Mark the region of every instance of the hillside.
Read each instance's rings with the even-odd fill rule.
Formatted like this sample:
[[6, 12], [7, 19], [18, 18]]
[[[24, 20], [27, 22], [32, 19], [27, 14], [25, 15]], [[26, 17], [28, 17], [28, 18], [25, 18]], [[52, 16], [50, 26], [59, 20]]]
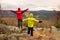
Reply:
[[[40, 18], [44, 19], [48, 19], [54, 14], [58, 12], [59, 11], [49, 11], [45, 10], [41, 10], [39, 11], [29, 11], [27, 12], [31, 12], [35, 15], [33, 16], [36, 17], [38, 16], [39, 20]], [[13, 17], [16, 15], [12, 12], [8, 10], [3, 10], [1, 11], [0, 12], [0, 16], [5, 17], [3, 16]], [[26, 16], [24, 15], [23, 15], [24, 17]]]

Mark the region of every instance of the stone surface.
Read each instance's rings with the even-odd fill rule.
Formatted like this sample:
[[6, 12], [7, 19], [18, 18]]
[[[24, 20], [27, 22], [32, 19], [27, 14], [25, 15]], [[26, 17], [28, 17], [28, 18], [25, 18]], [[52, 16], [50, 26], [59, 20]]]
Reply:
[[[34, 34], [33, 32], [34, 36], [31, 36], [27, 34], [27, 28], [24, 27], [23, 30], [21, 30], [17, 27], [13, 26], [6, 26], [0, 25], [0, 40], [59, 40], [60, 38], [60, 32], [54, 27], [52, 27], [52, 33], [50, 32], [50, 28], [34, 28], [34, 32], [33, 30]], [[23, 32], [20, 32], [21, 31]]]

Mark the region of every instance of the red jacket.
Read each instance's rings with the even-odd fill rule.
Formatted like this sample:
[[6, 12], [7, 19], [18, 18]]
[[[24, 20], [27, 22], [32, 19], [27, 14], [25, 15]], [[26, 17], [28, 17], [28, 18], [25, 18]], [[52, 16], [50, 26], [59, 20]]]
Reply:
[[17, 11], [11, 11], [17, 14], [16, 15], [18, 19], [22, 19], [23, 16], [21, 15], [29, 9], [21, 10], [19, 7]]

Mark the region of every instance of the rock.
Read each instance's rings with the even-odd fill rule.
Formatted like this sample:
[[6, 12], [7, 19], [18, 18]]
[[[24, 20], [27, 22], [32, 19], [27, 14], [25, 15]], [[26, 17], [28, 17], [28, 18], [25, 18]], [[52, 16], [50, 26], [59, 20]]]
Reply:
[[9, 30], [9, 29], [5, 26], [0, 26], [0, 34], [4, 34], [10, 31]]
[[7, 36], [4, 34], [0, 34], [0, 40], [5, 40]]
[[43, 29], [44, 28], [34, 28], [34, 31], [39, 31]]
[[8, 37], [8, 40], [19, 40], [19, 37], [22, 35], [19, 34], [13, 33], [9, 35], [8, 35], [7, 39]]
[[[58, 33], [58, 32], [56, 28], [52, 27], [52, 38], [51, 35], [50, 35], [51, 33], [49, 31], [50, 31], [50, 28], [34, 28], [33, 34], [35, 35], [31, 36], [27, 34], [27, 28], [25, 27], [22, 29], [22, 32], [20, 33], [21, 30], [18, 27], [15, 27], [15, 26], [2, 26], [0, 25], [0, 33], [1, 35], [0, 35], [0, 40], [52, 40], [52, 39], [57, 40], [59, 36], [60, 37], [58, 34], [60, 34], [60, 33]], [[56, 39], [54, 39], [55, 37]], [[10, 35], [9, 32], [10, 32]], [[57, 32], [57, 33], [56, 32]], [[56, 38], [57, 37], [57, 38]]]
[[52, 28], [52, 39], [56, 40], [60, 40], [60, 33], [55, 26], [51, 26]]

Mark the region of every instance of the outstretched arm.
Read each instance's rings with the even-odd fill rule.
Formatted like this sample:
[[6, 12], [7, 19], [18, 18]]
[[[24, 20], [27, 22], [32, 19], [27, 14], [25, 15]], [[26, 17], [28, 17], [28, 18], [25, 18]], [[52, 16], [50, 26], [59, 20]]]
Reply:
[[29, 19], [27, 18], [25, 19], [22, 20], [25, 21]]
[[35, 19], [33, 20], [40, 23], [42, 23], [42, 21]]
[[12, 12], [16, 14], [16, 11], [10, 10]]
[[23, 9], [22, 13], [26, 12], [28, 9], [28, 8], [24, 10]]
[[40, 21], [34, 18], [34, 21], [38, 22]]

